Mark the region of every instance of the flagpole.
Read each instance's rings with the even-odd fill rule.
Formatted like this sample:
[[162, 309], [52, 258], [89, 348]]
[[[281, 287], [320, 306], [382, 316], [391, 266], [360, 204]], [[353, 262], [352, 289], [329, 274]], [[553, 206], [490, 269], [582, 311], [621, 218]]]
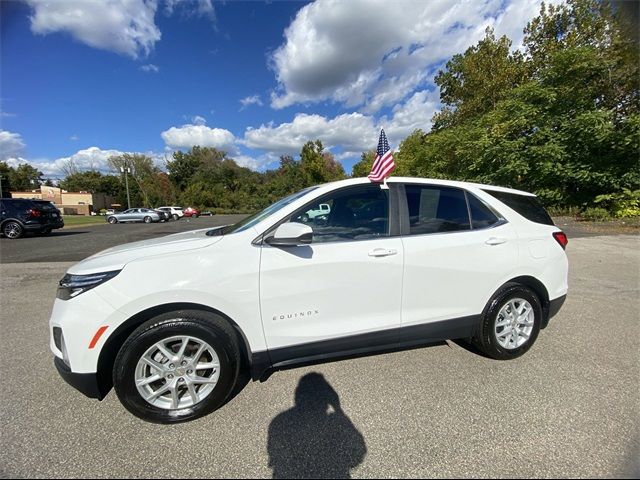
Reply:
[[387, 184], [387, 178], [386, 176], [383, 180], [383, 182], [380, 186], [380, 188], [384, 190], [388, 190], [389, 188]]

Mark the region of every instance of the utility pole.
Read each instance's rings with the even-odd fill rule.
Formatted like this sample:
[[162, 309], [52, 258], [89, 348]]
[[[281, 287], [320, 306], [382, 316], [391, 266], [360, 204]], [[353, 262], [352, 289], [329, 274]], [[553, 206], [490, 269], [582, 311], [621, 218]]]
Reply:
[[0, 198], [3, 198], [2, 181], [2, 174], [0, 174]]
[[126, 186], [127, 198], [128, 209], [132, 208], [131, 207], [130, 203], [130, 199], [128, 183], [128, 177], [127, 173], [130, 173], [131, 171], [129, 167], [125, 167], [127, 168], [121, 166], [120, 168], [121, 172], [125, 174], [125, 182]]

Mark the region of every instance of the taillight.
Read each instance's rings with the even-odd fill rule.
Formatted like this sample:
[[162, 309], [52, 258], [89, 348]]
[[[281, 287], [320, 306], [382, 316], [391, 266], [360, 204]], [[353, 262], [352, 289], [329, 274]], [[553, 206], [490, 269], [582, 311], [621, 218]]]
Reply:
[[560, 245], [563, 249], [566, 249], [566, 245], [568, 244], [568, 239], [567, 235], [563, 232], [561, 231], [557, 231], [559, 232], [555, 232], [552, 234], [554, 238]]
[[38, 210], [34, 209], [30, 209], [28, 210], [27, 211], [27, 215], [30, 217], [28, 218], [40, 217], [42, 214], [43, 213]]

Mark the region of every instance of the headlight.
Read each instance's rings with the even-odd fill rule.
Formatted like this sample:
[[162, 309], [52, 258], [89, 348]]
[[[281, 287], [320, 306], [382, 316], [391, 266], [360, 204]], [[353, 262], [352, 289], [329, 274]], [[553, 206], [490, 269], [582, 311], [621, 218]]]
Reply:
[[83, 275], [79, 275], [67, 274], [60, 280], [57, 292], [57, 298], [64, 300], [67, 300], [75, 297], [103, 283], [116, 276], [121, 270], [114, 271]]

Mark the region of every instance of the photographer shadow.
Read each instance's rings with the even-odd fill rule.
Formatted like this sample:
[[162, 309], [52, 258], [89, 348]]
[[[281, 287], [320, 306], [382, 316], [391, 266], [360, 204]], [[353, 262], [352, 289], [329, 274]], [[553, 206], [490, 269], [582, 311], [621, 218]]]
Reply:
[[321, 374], [313, 372], [301, 378], [295, 392], [295, 406], [275, 417], [269, 426], [268, 441], [269, 466], [273, 469], [273, 478], [351, 478], [351, 470], [362, 462], [367, 452], [364, 438], [341, 408], [338, 395]]

